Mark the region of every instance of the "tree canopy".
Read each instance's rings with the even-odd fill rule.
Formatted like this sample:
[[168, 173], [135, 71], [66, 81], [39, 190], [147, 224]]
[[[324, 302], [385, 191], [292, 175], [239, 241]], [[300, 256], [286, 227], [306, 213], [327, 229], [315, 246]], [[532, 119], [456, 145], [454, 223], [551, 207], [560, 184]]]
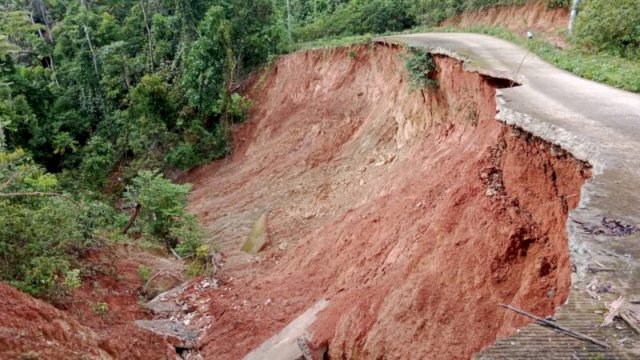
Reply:
[[0, 0], [0, 210], [0, 249], [5, 255], [0, 262], [0, 278], [31, 294], [56, 300], [78, 285], [81, 276], [78, 256], [84, 249], [131, 232], [200, 260], [205, 259], [209, 248], [200, 243], [202, 233], [195, 219], [185, 211], [190, 186], [174, 184], [162, 175], [171, 168], [185, 169], [228, 154], [229, 148], [230, 124], [241, 119], [251, 104], [237, 92], [242, 80], [278, 51], [286, 33], [279, 20], [277, 9], [271, 0], [29, 0]]
[[[71, 1], [51, 0], [5, 1], [0, 6], [0, 91], [2, 95], [0, 114], [5, 148], [25, 148], [50, 171], [79, 171], [86, 180], [101, 178], [104, 174], [90, 174], [86, 172], [112, 169], [119, 165], [145, 167], [149, 164], [174, 165], [184, 168], [224, 155], [228, 147], [222, 122], [234, 120], [225, 114], [232, 101], [240, 101], [234, 94], [240, 79], [265, 61], [269, 55], [277, 51], [284, 29], [278, 26], [276, 10], [270, 0], [217, 0], [203, 1], [129, 0], [109, 1], [81, 0]], [[179, 163], [165, 163], [177, 157], [171, 154], [172, 148], [184, 151], [188, 148], [191, 153]], [[100, 166], [87, 164], [86, 159], [93, 154], [100, 155]]]

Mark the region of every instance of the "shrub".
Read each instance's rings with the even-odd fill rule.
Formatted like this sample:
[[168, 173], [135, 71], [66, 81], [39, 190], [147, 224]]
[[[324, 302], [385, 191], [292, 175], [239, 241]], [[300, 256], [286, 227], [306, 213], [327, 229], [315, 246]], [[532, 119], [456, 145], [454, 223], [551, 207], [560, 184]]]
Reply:
[[189, 277], [195, 277], [203, 275], [210, 271], [211, 261], [211, 256], [210, 249], [208, 245], [204, 244], [197, 247], [194, 254], [194, 259], [188, 266], [186, 272]]
[[[14, 196], [0, 199], [0, 251], [3, 255], [0, 259], [0, 279], [8, 282], [17, 288], [30, 294], [56, 301], [61, 300], [80, 284], [78, 265], [76, 254], [92, 244], [93, 224], [89, 219], [97, 220], [96, 215], [88, 212], [84, 203], [57, 196]], [[59, 191], [56, 177], [47, 173], [40, 167], [34, 164], [23, 151], [18, 150], [13, 152], [0, 152], [0, 183], [3, 187], [0, 191], [12, 193], [50, 192]]]
[[201, 164], [204, 160], [198, 151], [195, 145], [191, 143], [186, 142], [178, 145], [169, 150], [166, 156], [165, 155], [165, 160], [169, 165], [174, 166], [182, 170], [187, 170], [196, 165]]
[[152, 269], [149, 267], [143, 265], [139, 265], [138, 269], [138, 273], [141, 279], [145, 282], [147, 282], [151, 277], [152, 273]]
[[251, 100], [236, 93], [231, 94], [231, 101], [227, 110], [231, 120], [236, 122], [244, 121], [249, 111], [253, 106], [253, 104]]
[[591, 0], [585, 2], [576, 21], [573, 39], [575, 43], [592, 51], [605, 51], [611, 54], [625, 57], [631, 59], [636, 59], [640, 54], [640, 2], [636, 0]]
[[188, 195], [191, 188], [191, 184], [174, 184], [157, 173], [149, 171], [141, 171], [132, 181], [131, 185], [127, 187], [126, 198], [131, 201], [132, 207], [139, 203], [141, 207], [138, 223], [140, 230], [153, 237], [164, 242], [168, 246], [172, 248], [177, 247], [181, 252], [183, 248], [194, 247], [199, 245], [203, 236], [203, 232], [193, 215], [187, 213], [185, 209], [188, 203]]
[[106, 316], [109, 311], [109, 307], [107, 303], [103, 302], [98, 302], [90, 304], [90, 306], [91, 310], [97, 315], [102, 316]]
[[421, 89], [425, 87], [429, 87], [433, 88], [438, 86], [438, 82], [434, 78], [434, 73], [437, 72], [437, 66], [434, 61], [431, 53], [423, 49], [415, 48], [411, 48], [410, 50], [412, 54], [405, 58], [405, 65], [408, 71], [409, 78], [412, 88], [417, 89]]
[[572, 0], [546, 0], [547, 6], [547, 7], [552, 9], [555, 8], [570, 8], [572, 4]]
[[96, 188], [104, 186], [114, 162], [114, 152], [112, 148], [112, 144], [99, 136], [95, 136], [90, 139], [88, 143], [83, 149], [82, 161], [80, 167], [80, 171], [85, 182], [87, 184]]

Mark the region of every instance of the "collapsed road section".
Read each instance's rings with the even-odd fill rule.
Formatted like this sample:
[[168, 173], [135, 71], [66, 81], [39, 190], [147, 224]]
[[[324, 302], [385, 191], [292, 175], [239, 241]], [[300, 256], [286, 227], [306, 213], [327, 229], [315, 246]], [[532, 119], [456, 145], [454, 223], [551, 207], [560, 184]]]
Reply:
[[[467, 358], [532, 321], [500, 307], [499, 303], [511, 304], [543, 316], [552, 315], [569, 297], [572, 271], [566, 227], [568, 215], [580, 203], [581, 188], [592, 172], [589, 163], [577, 160], [559, 146], [540, 139], [519, 127], [496, 121], [496, 92], [521, 80], [512, 76], [465, 70], [465, 62], [436, 52], [430, 86], [417, 89], [410, 84], [406, 61], [411, 55], [398, 46], [378, 44], [341, 49], [301, 52], [279, 59], [254, 82], [249, 93], [255, 104], [248, 122], [237, 128], [233, 158], [196, 169], [186, 180], [194, 184], [191, 210], [198, 215], [221, 250], [223, 265], [218, 288], [198, 295], [210, 299], [205, 323], [194, 318], [192, 325], [203, 330], [198, 346], [201, 356], [235, 359], [282, 339], [296, 346], [304, 334], [303, 349], [326, 351], [328, 358]], [[322, 299], [328, 303], [299, 334], [277, 334]], [[255, 236], [258, 228], [265, 247], [255, 255], [240, 251], [250, 233]]]

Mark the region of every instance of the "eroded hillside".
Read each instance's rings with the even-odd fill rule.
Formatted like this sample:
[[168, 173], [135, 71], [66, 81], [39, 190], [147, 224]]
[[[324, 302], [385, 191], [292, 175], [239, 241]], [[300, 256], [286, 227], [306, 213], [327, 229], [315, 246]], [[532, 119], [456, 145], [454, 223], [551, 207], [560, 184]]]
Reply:
[[[458, 60], [436, 56], [438, 89], [412, 90], [407, 82], [402, 49], [380, 45], [347, 49], [301, 52], [278, 59], [252, 86], [250, 93], [255, 105], [248, 121], [237, 130], [233, 157], [195, 170], [185, 180], [194, 184], [191, 209], [208, 228], [211, 240], [222, 249], [221, 287], [187, 295], [209, 303], [190, 325], [204, 331], [198, 347], [205, 358], [241, 358], [320, 299], [330, 300], [311, 328], [311, 347], [328, 347], [329, 358], [466, 358], [527, 322], [498, 308], [500, 301], [550, 315], [567, 298], [571, 271], [565, 227], [568, 211], [577, 205], [581, 186], [589, 174], [588, 167], [557, 148], [496, 121], [495, 91], [498, 86], [507, 82], [464, 71]], [[239, 250], [255, 222], [265, 213], [269, 245], [255, 257]]]

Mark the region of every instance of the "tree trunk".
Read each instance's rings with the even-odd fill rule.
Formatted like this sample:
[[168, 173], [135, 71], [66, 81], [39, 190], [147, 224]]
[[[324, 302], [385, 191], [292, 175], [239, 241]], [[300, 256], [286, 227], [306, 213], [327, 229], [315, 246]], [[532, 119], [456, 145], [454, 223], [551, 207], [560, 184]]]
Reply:
[[[32, 24], [32, 25], [36, 25], [36, 23], [33, 17], [33, 12], [31, 11], [29, 11], [29, 17]], [[45, 38], [39, 27], [37, 30], [40, 38], [41, 38], [44, 42]], [[32, 9], [31, 10], [35, 7], [32, 1], [31, 5]]]
[[47, 28], [47, 37], [48, 37], [51, 44], [54, 44], [52, 24], [49, 18], [47, 9], [46, 8], [43, 2], [44, 1], [39, 0], [38, 3], [40, 12]]
[[135, 222], [140, 212], [142, 205], [138, 203], [136, 205], [128, 222], [124, 228], [122, 232], [125, 236], [129, 230]]
[[[37, 7], [45, 23], [46, 28], [47, 26], [46, 36], [51, 47], [55, 47], [55, 43], [53, 38], [52, 31], [53, 31], [51, 22], [48, 17], [47, 10], [44, 4], [41, 0], [37, 0]], [[54, 82], [57, 87], [59, 87], [54, 57], [53, 54], [53, 50], [50, 49], [48, 52], [49, 62], [52, 72]], [[35, 11], [35, 5], [32, 1], [32, 7]], [[41, 31], [37, 30], [41, 37], [43, 37]], [[31, 15], [31, 19], [33, 23], [33, 18]]]
[[[48, 49], [48, 53], [47, 55], [48, 59], [48, 63], [51, 69], [55, 85], [59, 87], [59, 82], [58, 82], [52, 50]], [[49, 42], [52, 47], [53, 45], [53, 41], [52, 36], [50, 33], [49, 25], [47, 24], [48, 31], [46, 39], [39, 27], [37, 31], [41, 40], [45, 42]], [[33, 15], [33, 10], [35, 10], [35, 5], [32, 0], [31, 4], [32, 10], [28, 13], [32, 24], [36, 25]], [[43, 13], [43, 18], [46, 15]], [[42, 12], [42, 9], [39, 10]]]
[[288, 33], [288, 39], [290, 43], [292, 40], [292, 22], [291, 9], [290, 0], [286, 0], [287, 13]]
[[127, 89], [127, 91], [129, 91], [131, 86], [130, 81], [130, 74], [129, 69], [127, 63], [125, 54], [121, 52], [121, 59], [123, 66], [123, 75]]
[[572, 36], [574, 23], [579, 11], [579, 8], [582, 1], [580, 0], [573, 0], [572, 8], [569, 22], [568, 27], [569, 36], [570, 34]]
[[151, 66], [151, 70], [153, 73], [154, 69], [154, 62], [153, 49], [152, 36], [151, 29], [149, 24], [147, 15], [144, 3], [144, 0], [141, 0], [141, 6], [147, 33], [148, 40], [149, 56]]
[[98, 64], [96, 54], [92, 44], [88, 28], [85, 23], [84, 25], [83, 23], [83, 28], [86, 36], [86, 40], [88, 44], [92, 57], [95, 74], [97, 79], [99, 79], [99, 75]]
[[223, 131], [226, 137], [230, 135], [230, 124], [228, 112], [231, 99], [231, 95], [234, 79], [234, 73], [236, 66], [232, 45], [231, 35], [229, 25], [228, 23], [223, 30], [226, 51], [225, 72], [225, 78], [223, 88], [223, 100], [221, 112], [222, 112], [221, 117], [223, 127]]
[[4, 133], [2, 121], [0, 118], [0, 152], [4, 151]]

